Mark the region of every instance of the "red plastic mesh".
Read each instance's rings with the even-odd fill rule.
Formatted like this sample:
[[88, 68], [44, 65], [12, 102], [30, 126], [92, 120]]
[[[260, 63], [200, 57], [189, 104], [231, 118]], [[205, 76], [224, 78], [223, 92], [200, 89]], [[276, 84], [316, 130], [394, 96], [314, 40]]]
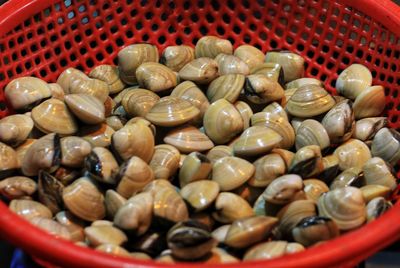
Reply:
[[[88, 73], [95, 64], [116, 63], [117, 52], [124, 46], [139, 42], [146, 42], [157, 44], [160, 50], [170, 45], [195, 43], [203, 35], [215, 35], [227, 38], [236, 46], [247, 42], [265, 51], [278, 48], [292, 50], [306, 58], [306, 76], [316, 77], [324, 81], [328, 90], [333, 91], [337, 75], [347, 66], [352, 63], [363, 63], [373, 72], [374, 84], [384, 85], [387, 100], [386, 113], [389, 119], [391, 127], [400, 128], [400, 98], [398, 98], [400, 81], [400, 39], [383, 27], [376, 21], [356, 10], [330, 1], [317, 1], [249, 0], [239, 1], [230, 0], [223, 4], [219, 1], [135, 1], [131, 0], [117, 1], [74, 1], [66, 0], [54, 5], [38, 13], [19, 25], [0, 40], [0, 90], [4, 87], [11, 79], [21, 76], [33, 75], [54, 82], [62, 71], [68, 66], [78, 67]], [[5, 103], [2, 89], [0, 92], [0, 118], [11, 112]]]

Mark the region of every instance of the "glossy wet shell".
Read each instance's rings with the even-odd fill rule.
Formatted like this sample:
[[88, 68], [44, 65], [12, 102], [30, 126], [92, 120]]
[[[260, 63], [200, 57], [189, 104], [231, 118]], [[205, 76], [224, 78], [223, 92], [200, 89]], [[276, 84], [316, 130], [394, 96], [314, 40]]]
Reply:
[[208, 179], [210, 173], [212, 169], [212, 165], [206, 156], [200, 153], [196, 152], [192, 152], [184, 158], [184, 159], [179, 171], [179, 182], [181, 187], [182, 187], [189, 183], [194, 181]]
[[57, 83], [58, 84], [63, 88], [65, 94], [69, 94], [71, 93], [71, 89], [72, 83], [76, 81], [76, 80], [83, 81], [89, 79], [89, 78], [86, 74], [79, 70], [71, 67], [66, 69], [58, 76]]
[[124, 243], [128, 240], [128, 237], [120, 230], [112, 226], [89, 226], [84, 229], [85, 234], [88, 241], [90, 245], [96, 247], [103, 244], [107, 244], [120, 245]]
[[207, 180], [201, 180], [199, 181], [192, 182], [182, 187], [180, 192], [181, 196], [196, 210], [194, 211], [201, 211], [205, 209], [211, 205], [217, 197], [219, 193], [220, 187], [216, 182]]
[[383, 128], [378, 131], [374, 138], [372, 142], [371, 149], [372, 155], [375, 156], [380, 157], [392, 165], [395, 165], [400, 159], [400, 133], [393, 129]]
[[154, 153], [151, 160], [149, 164], [150, 168], [152, 169], [154, 173], [155, 179], [163, 179], [167, 180], [171, 178], [176, 172], [179, 167], [180, 156], [180, 152], [173, 146], [166, 144], [160, 144], [155, 146]]
[[327, 192], [329, 191], [329, 187], [326, 184], [326, 183], [318, 179], [307, 179], [303, 181], [304, 187], [304, 192], [306, 195], [307, 199], [313, 200], [313, 201], [317, 202], [319, 198], [322, 194]]
[[234, 52], [234, 56], [238, 57], [239, 58], [247, 64], [250, 69], [251, 69], [263, 63], [265, 55], [262, 51], [255, 47], [250, 45], [242, 45], [238, 47], [237, 47]]
[[301, 56], [296, 54], [289, 51], [281, 51], [277, 52], [271, 51], [266, 53], [265, 62], [270, 62], [279, 63], [282, 67], [284, 75], [284, 80], [286, 83], [302, 77], [304, 73], [304, 60]]
[[258, 104], [264, 104], [272, 102], [281, 100], [284, 96], [284, 91], [279, 83], [270, 79], [262, 74], [253, 74], [247, 76], [245, 82], [244, 91], [247, 99], [253, 103]]
[[70, 137], [65, 137], [61, 139], [61, 164], [68, 167], [83, 167], [84, 158], [90, 153], [92, 148], [91, 144], [82, 138], [74, 136], [68, 136]]
[[0, 142], [0, 178], [3, 178], [7, 176], [18, 168], [20, 167], [20, 165], [18, 157], [16, 151], [11, 147], [5, 144]]
[[9, 205], [9, 209], [13, 212], [22, 217], [28, 220], [30, 220], [33, 218], [37, 217], [41, 217], [51, 219], [52, 217], [52, 213], [47, 207], [40, 203], [35, 201], [29, 200], [12, 200]]
[[101, 147], [94, 147], [91, 152], [85, 159], [84, 165], [86, 170], [87, 170], [91, 177], [101, 182], [111, 184], [116, 184], [116, 175], [118, 171], [118, 164], [112, 153], [108, 149]]
[[89, 77], [98, 79], [103, 81], [107, 83], [109, 88], [109, 92], [110, 94], [114, 94], [118, 93], [124, 89], [125, 88], [125, 84], [121, 79], [120, 80], [118, 67], [111, 65], [99, 65], [94, 68], [93, 68], [89, 74]]
[[315, 120], [311, 119], [307, 119], [301, 123], [296, 132], [296, 149], [298, 150], [303, 147], [310, 145], [317, 145], [323, 150], [330, 146], [330, 139], [328, 134], [326, 130], [322, 124]]
[[294, 88], [298, 88], [304, 85], [312, 84], [320, 86], [323, 86], [323, 84], [320, 80], [313, 78], [308, 78], [305, 77], [297, 79], [285, 84], [285, 90], [293, 89]]
[[111, 189], [110, 189], [105, 192], [105, 202], [106, 212], [109, 217], [113, 219], [120, 207], [125, 204], [127, 200], [115, 191]]
[[352, 64], [340, 73], [336, 83], [336, 88], [338, 93], [348, 98], [353, 100], [364, 91], [367, 87], [371, 86], [372, 80], [372, 76], [370, 71], [364, 66], [360, 64]]
[[53, 214], [55, 214], [60, 211], [63, 207], [63, 202], [62, 197], [64, 186], [61, 182], [51, 175], [44, 171], [39, 171], [38, 190], [38, 197], [41, 203], [47, 206], [51, 210]]
[[79, 241], [84, 241], [85, 237], [84, 232], [84, 222], [71, 214], [70, 212], [66, 211], [61, 211], [54, 216], [55, 220], [62, 225], [66, 227], [71, 236], [71, 240], [76, 242]]
[[206, 155], [208, 159], [209, 159], [211, 163], [215, 163], [217, 160], [227, 156], [233, 156], [233, 151], [232, 147], [227, 146], [223, 145], [219, 145], [212, 148], [212, 149], [208, 151], [207, 155]]
[[366, 184], [371, 185], [379, 185], [389, 187], [393, 192], [397, 187], [397, 180], [395, 176], [392, 172], [391, 167], [382, 159], [378, 157], [373, 157], [366, 162], [362, 168], [366, 182]]
[[96, 97], [90, 95], [84, 94], [70, 94], [65, 97], [65, 102], [73, 114], [83, 122], [87, 124], [97, 124], [102, 123], [105, 119], [105, 113], [104, 104], [99, 101]]
[[334, 152], [339, 160], [339, 168], [342, 170], [352, 167], [357, 167], [361, 168], [371, 157], [371, 152], [366, 144], [358, 140], [354, 139], [350, 139], [350, 140], [343, 144], [338, 147]]
[[200, 152], [208, 150], [214, 147], [214, 143], [208, 138], [208, 136], [203, 133], [195, 127], [191, 126], [184, 126], [176, 128], [168, 133], [164, 138], [164, 142], [173, 146], [183, 153]]
[[168, 221], [173, 222], [177, 222], [187, 220], [189, 216], [188, 210], [186, 205], [184, 201], [180, 195], [173, 188], [165, 187], [156, 192], [154, 195], [153, 212], [155, 216]]
[[140, 65], [136, 70], [136, 78], [138, 82], [139, 86], [150, 90], [154, 92], [158, 92], [167, 90], [172, 88], [176, 86], [178, 82], [176, 74], [172, 70], [165, 66], [161, 64], [152, 62], [148, 62]]
[[239, 187], [252, 177], [256, 168], [249, 162], [243, 159], [236, 157], [223, 157], [215, 162], [213, 165], [212, 174], [212, 180], [218, 183], [220, 187], [221, 191], [229, 191]]
[[263, 260], [277, 258], [287, 254], [295, 253], [306, 249], [303, 246], [297, 243], [289, 243], [286, 241], [270, 241], [268, 242], [260, 243], [250, 248], [245, 254], [243, 258], [244, 261], [255, 260]]
[[68, 240], [71, 240], [71, 235], [67, 228], [56, 221], [47, 218], [41, 217], [35, 217], [30, 220], [30, 223], [36, 226], [52, 235], [56, 237], [61, 238]]
[[222, 223], [231, 223], [236, 220], [249, 217], [255, 215], [251, 207], [246, 200], [235, 194], [228, 192], [221, 192], [218, 196], [215, 202], [215, 212], [212, 213], [213, 218]]
[[115, 132], [111, 127], [104, 123], [100, 125], [82, 127], [78, 133], [78, 136], [82, 137], [85, 140], [89, 142], [92, 146], [93, 147], [108, 147], [111, 143], [111, 138], [114, 132]]
[[84, 80], [80, 79], [71, 82], [70, 90], [70, 94], [85, 94], [93, 96], [99, 99], [100, 102], [104, 103], [108, 97], [109, 91], [108, 85], [106, 82], [96, 79], [91, 79], [89, 78]]
[[218, 64], [218, 71], [220, 75], [233, 74], [240, 74], [247, 75], [251, 72], [247, 64], [239, 58], [233, 55], [224, 54], [220, 53], [222, 54], [218, 54], [215, 58], [215, 60]]
[[192, 47], [184, 45], [179, 45], [181, 46], [169, 46], [165, 48], [160, 59], [160, 62], [172, 70], [172, 71], [179, 72], [180, 69], [189, 62], [193, 60], [195, 57], [194, 49]]
[[22, 198], [26, 196], [30, 196], [37, 191], [37, 183], [33, 180], [27, 177], [19, 176], [15, 176], [13, 177], [9, 177], [5, 179], [0, 181], [0, 194], [10, 200]]
[[377, 132], [382, 128], [387, 126], [388, 121], [386, 117], [372, 117], [370, 118], [365, 118], [358, 120], [355, 124], [355, 128], [352, 137], [358, 139], [362, 141], [367, 141], [373, 139]]
[[284, 75], [282, 67], [280, 64], [271, 62], [265, 62], [261, 64], [252, 68], [250, 71], [251, 74], [262, 74], [276, 82], [280, 83], [282, 86], [284, 83]]
[[179, 75], [180, 79], [192, 81], [196, 83], [203, 84], [207, 84], [213, 80], [218, 76], [218, 64], [214, 59], [204, 57], [200, 57], [190, 62], [183, 66], [181, 70], [179, 71]]
[[0, 120], [0, 141], [15, 147], [15, 146], [20, 144], [26, 140], [30, 134], [33, 128], [34, 123], [30, 116], [16, 114], [5, 117]]
[[253, 164], [255, 167], [255, 172], [252, 178], [248, 181], [249, 185], [257, 187], [265, 187], [269, 185], [273, 180], [280, 176], [285, 174], [287, 170], [287, 167], [285, 162], [280, 155], [275, 153], [271, 153], [264, 156], [256, 160]]
[[385, 107], [385, 94], [383, 86], [372, 86], [369, 87], [359, 94], [355, 100], [353, 107], [356, 120], [357, 119], [365, 118], [369, 117], [380, 116], [383, 111]]
[[263, 198], [267, 201], [274, 204], [283, 205], [288, 203], [292, 201], [295, 197], [304, 187], [302, 179], [300, 176], [293, 174], [288, 174], [279, 177], [273, 180], [268, 186], [265, 190], [263, 194]]
[[200, 38], [196, 44], [195, 49], [195, 54], [196, 58], [204, 57], [215, 58], [219, 53], [232, 54], [233, 52], [233, 47], [229, 40], [219, 38], [215, 36], [205, 36], [201, 38]]
[[212, 103], [219, 99], [223, 98], [232, 103], [234, 103], [238, 98], [243, 88], [245, 80], [245, 76], [242, 74], [225, 74], [227, 75], [222, 75], [211, 82], [207, 90], [207, 97], [211, 103]]

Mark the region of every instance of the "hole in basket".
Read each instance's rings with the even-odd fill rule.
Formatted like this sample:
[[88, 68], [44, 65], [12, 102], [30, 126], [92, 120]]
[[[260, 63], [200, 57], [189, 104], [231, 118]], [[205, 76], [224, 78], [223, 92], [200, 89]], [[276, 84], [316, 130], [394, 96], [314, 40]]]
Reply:
[[393, 115], [392, 119], [391, 117], [391, 122], [394, 123], [396, 123], [398, 120], [398, 115]]
[[350, 60], [348, 57], [343, 57], [342, 62], [347, 65], [349, 64]]
[[103, 54], [99, 53], [97, 53], [96, 56], [97, 61], [102, 61], [104, 58]]
[[212, 23], [214, 22], [214, 18], [211, 14], [207, 13], [209, 14], [206, 14], [206, 18], [207, 22]]
[[95, 65], [94, 64], [93, 60], [89, 58], [89, 59], [86, 60], [86, 65], [90, 68], [91, 68]]
[[198, 8], [204, 8], [205, 4], [204, 1], [200, 0], [200, 2], [199, 0], [197, 4]]
[[97, 42], [95, 41], [91, 41], [89, 44], [90, 47], [93, 48], [97, 47]]
[[164, 36], [160, 36], [158, 39], [158, 43], [160, 44], [164, 44], [166, 41], [166, 37]]
[[69, 50], [72, 46], [70, 42], [68, 41], [66, 41], [64, 45], [67, 50]]
[[139, 12], [135, 9], [133, 9], [133, 11], [132, 9], [130, 13], [131, 17], [135, 17], [138, 13]]
[[190, 17], [193, 22], [197, 22], [199, 19], [199, 18], [196, 14], [192, 14], [191, 17]]
[[133, 32], [131, 30], [127, 30], [129, 31], [126, 31], [126, 35], [128, 38], [132, 38], [133, 36]]
[[302, 44], [298, 44], [297, 47], [298, 52], [299, 51], [303, 51], [304, 49], [304, 45]]
[[199, 30], [200, 30], [201, 34], [203, 35], [207, 35], [208, 31], [207, 27], [206, 27], [203, 25], [202, 25]]
[[149, 40], [149, 35], [148, 34], [144, 34], [143, 37], [143, 41], [146, 42]]
[[117, 46], [121, 47], [124, 46], [125, 43], [124, 42], [122, 38], [117, 38], [116, 41]]
[[[276, 49], [278, 46], [278, 42], [272, 39], [270, 42], [270, 44], [271, 48]], [[249, 38], [250, 40], [250, 37]]]
[[87, 53], [87, 49], [85, 48], [81, 48], [80, 50], [80, 54], [83, 55], [85, 55]]
[[91, 29], [87, 29], [85, 32], [86, 37], [87, 36], [91, 36], [93, 32]]
[[213, 0], [211, 1], [211, 5], [215, 11], [218, 11], [220, 8], [220, 4], [217, 2], [219, 1]]
[[325, 60], [324, 57], [320, 56], [316, 59], [316, 62], [321, 65], [323, 64]]
[[229, 0], [227, 3], [229, 9], [234, 10], [235, 8], [235, 3], [231, 0]]
[[43, 69], [39, 72], [41, 77], [44, 78], [48, 75], [47, 74], [46, 70]]
[[220, 35], [224, 35], [225, 34], [225, 30], [222, 26], [218, 26], [217, 29], [217, 33]]
[[229, 24], [231, 20], [230, 21], [230, 16], [227, 14], [223, 14], [222, 18], [225, 23], [228, 24]]
[[[380, 74], [379, 78], [381, 81], [385, 81], [386, 76], [384, 75], [386, 74]], [[393, 97], [395, 97], [394, 95]]]
[[112, 54], [113, 53], [113, 49], [111, 45], [110, 45], [106, 47], [106, 51], [108, 54]]
[[396, 64], [392, 64], [391, 66], [391, 70], [394, 72], [396, 72], [397, 68]]
[[50, 65], [50, 69], [53, 73], [54, 72], [57, 70], [57, 66], [53, 63], [51, 64]]
[[318, 73], [318, 69], [314, 68], [312, 68], [310, 73], [312, 74], [310, 75], [317, 76], [319, 72]]
[[246, 21], [246, 15], [243, 13], [239, 13], [239, 16], [238, 16], [241, 21], [244, 22]]
[[190, 8], [190, 2], [189, 1], [185, 1], [183, 5], [183, 7], [186, 11], [187, 10]]
[[55, 55], [60, 55], [61, 53], [61, 49], [58, 45], [54, 50]]
[[107, 35], [104, 33], [103, 32], [100, 36], [100, 39], [104, 41], [105, 40], [107, 39]]
[[1, 101], [0, 102], [0, 109], [1, 111], [5, 111], [7, 107], [5, 103]]
[[179, 37], [177, 38], [176, 39], [176, 44], [178, 45], [182, 45], [183, 43], [182, 39]]
[[393, 76], [388, 76], [387, 81], [389, 83], [393, 83], [394, 79]]

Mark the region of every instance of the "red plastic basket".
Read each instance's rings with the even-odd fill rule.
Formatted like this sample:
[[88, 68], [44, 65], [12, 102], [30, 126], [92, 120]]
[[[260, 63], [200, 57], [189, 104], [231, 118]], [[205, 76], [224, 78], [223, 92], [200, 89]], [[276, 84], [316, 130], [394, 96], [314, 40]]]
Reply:
[[[304, 0], [293, 1], [283, 0], [204, 1], [200, 0], [174, 1], [127, 0], [111, 1], [90, 0], [86, 1], [24, 0], [10, 0], [0, 8], [0, 89], [4, 87], [10, 80], [19, 76], [33, 75], [53, 82], [67, 65], [77, 67], [87, 72], [95, 65], [115, 63], [118, 51], [126, 45], [141, 42], [157, 44], [160, 50], [169, 45], [195, 43], [203, 34], [216, 35], [230, 39], [235, 46], [245, 43], [255, 45], [265, 51], [277, 48], [289, 49], [302, 55], [306, 60], [306, 76], [316, 77], [324, 81], [327, 88], [333, 92], [337, 74], [351, 63], [362, 63], [372, 71], [374, 83], [384, 85], [387, 103], [386, 114], [392, 127], [399, 128], [400, 124], [400, 86], [400, 9], [389, 0], [341, 0], [337, 2], [325, 0], [318, 1]], [[269, 261], [233, 264], [228, 267], [324, 267], [353, 265], [400, 238], [400, 201], [393, 208], [377, 220], [357, 230], [304, 252]], [[151, 262], [115, 257], [76, 246], [71, 243], [54, 238], [10, 212], [5, 204], [0, 201], [0, 236], [39, 258], [64, 267], [160, 267], [165, 265]], [[0, 118], [12, 112], [5, 102], [2, 90], [0, 90]], [[186, 267], [190, 264], [180, 264], [175, 267]]]

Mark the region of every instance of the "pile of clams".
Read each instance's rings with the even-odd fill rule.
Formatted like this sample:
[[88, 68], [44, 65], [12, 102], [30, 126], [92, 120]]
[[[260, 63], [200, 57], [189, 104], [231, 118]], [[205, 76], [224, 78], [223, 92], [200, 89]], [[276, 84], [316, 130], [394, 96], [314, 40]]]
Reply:
[[364, 65], [352, 64], [339, 74], [336, 84], [337, 96], [331, 95], [319, 79], [304, 77], [304, 58], [290, 51], [272, 51], [265, 54], [254, 46], [243, 45], [234, 49], [230, 41], [206, 35], [194, 46], [170, 46], [162, 51], [152, 44], [136, 44], [127, 46], [118, 53], [118, 66], [102, 65], [96, 67], [87, 74], [74, 68], [65, 69], [54, 84], [32, 77], [15, 78], [3, 91], [16, 114], [0, 119], [0, 195], [12, 211], [55, 236], [72, 241], [78, 245], [115, 255], [169, 263], [186, 262], [223, 263], [274, 258], [301, 251], [334, 238], [376, 219], [392, 206], [391, 197], [399, 186], [393, 167], [400, 160], [400, 133], [389, 127], [387, 118], [382, 116], [385, 105], [384, 87], [372, 84], [372, 74]]

